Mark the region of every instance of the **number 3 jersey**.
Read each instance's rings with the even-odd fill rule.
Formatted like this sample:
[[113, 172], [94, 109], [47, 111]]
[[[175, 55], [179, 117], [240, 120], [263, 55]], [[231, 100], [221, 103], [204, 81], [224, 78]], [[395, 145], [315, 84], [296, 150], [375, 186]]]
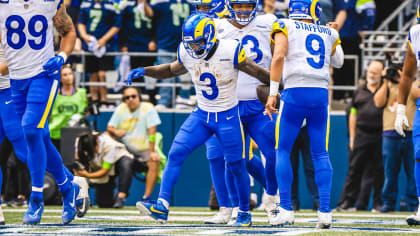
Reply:
[[[256, 18], [241, 29], [238, 28], [233, 25], [226, 19], [215, 19], [216, 28], [217, 30], [218, 38], [229, 39], [235, 39], [242, 43], [242, 45], [245, 50], [247, 57], [252, 59], [255, 63], [264, 68], [269, 70], [272, 58], [272, 55], [270, 45], [270, 35], [272, 26], [277, 18], [271, 14], [265, 14], [254, 17]], [[239, 71], [238, 78], [237, 93], [238, 99], [242, 101], [258, 99], [256, 92], [256, 87], [262, 83], [257, 79], [243, 72]]]
[[341, 43], [338, 32], [334, 29], [323, 26], [286, 19], [279, 19], [273, 24], [271, 38], [274, 41], [274, 34], [278, 32], [283, 32], [288, 39], [288, 50], [284, 61], [283, 78], [285, 89], [297, 87], [309, 87], [328, 88], [329, 81], [330, 77], [329, 73], [330, 57], [336, 46]]
[[238, 75], [238, 69], [235, 69], [235, 66], [244, 61], [246, 57], [245, 51], [244, 50], [239, 42], [235, 40], [223, 40], [223, 39], [218, 42], [217, 47], [213, 55], [208, 60], [202, 59], [196, 59], [190, 56], [185, 49], [182, 42], [178, 48], [178, 61], [187, 69], [191, 76], [196, 90], [198, 107], [203, 110], [209, 112], [219, 112], [228, 110], [238, 104], [238, 100], [236, 96], [236, 90]]
[[30, 78], [42, 72], [43, 66], [49, 58], [54, 57], [53, 38], [53, 18], [63, 2], [63, 0], [0, 0], [0, 19], [1, 43], [4, 49], [8, 64], [10, 77], [13, 79], [25, 79]]

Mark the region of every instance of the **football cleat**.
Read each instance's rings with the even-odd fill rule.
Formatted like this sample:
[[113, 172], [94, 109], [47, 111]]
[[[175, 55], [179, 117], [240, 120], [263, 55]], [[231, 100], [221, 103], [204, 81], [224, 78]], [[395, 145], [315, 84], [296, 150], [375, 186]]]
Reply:
[[144, 202], [140, 201], [136, 203], [136, 207], [139, 209], [140, 213], [151, 217], [159, 223], [164, 224], [166, 223], [168, 216], [169, 210], [163, 205], [161, 201], [157, 201]]
[[80, 190], [80, 188], [78, 184], [71, 182], [72, 188], [64, 194], [63, 195], [63, 205], [62, 220], [64, 224], [68, 224], [69, 223], [75, 218], [76, 214], [76, 199], [79, 194]]
[[232, 208], [224, 207], [220, 207], [219, 212], [208, 220], [204, 221], [205, 224], [226, 224], [230, 221], [232, 214]]
[[228, 225], [232, 225], [236, 222], [239, 211], [239, 207], [234, 207], [232, 210], [232, 212], [230, 220], [227, 224]]
[[248, 212], [238, 212], [238, 215], [236, 221], [232, 226], [235, 227], [250, 227], [252, 224], [251, 218], [251, 214]]
[[265, 198], [265, 202], [264, 209], [266, 211], [269, 221], [276, 216], [277, 212], [277, 204], [279, 200], [279, 196], [274, 195], [270, 195], [266, 194]]
[[36, 200], [32, 198], [30, 198], [27, 211], [25, 213], [23, 217], [23, 223], [26, 224], [39, 224], [41, 220], [41, 218], [44, 208], [44, 204], [43, 202], [39, 202]]
[[331, 212], [325, 213], [318, 211], [318, 221], [316, 227], [316, 228], [321, 229], [327, 229], [331, 228], [332, 220], [332, 214]]
[[5, 225], [5, 222], [2, 208], [0, 206], [0, 225]]
[[270, 225], [275, 226], [280, 226], [282, 227], [286, 225], [290, 225], [294, 224], [295, 219], [293, 210], [290, 211], [283, 208], [279, 206], [278, 209], [279, 209], [276, 216], [274, 218], [270, 219]]
[[416, 225], [420, 225], [420, 214], [415, 214], [417, 215], [412, 215], [407, 217], [406, 220], [407, 224], [410, 226]]
[[87, 212], [90, 205], [90, 201], [88, 192], [89, 188], [89, 185], [86, 178], [78, 176], [74, 176], [73, 183], [77, 184], [80, 188], [79, 194], [77, 195], [76, 202], [76, 213], [79, 218], [83, 217]]

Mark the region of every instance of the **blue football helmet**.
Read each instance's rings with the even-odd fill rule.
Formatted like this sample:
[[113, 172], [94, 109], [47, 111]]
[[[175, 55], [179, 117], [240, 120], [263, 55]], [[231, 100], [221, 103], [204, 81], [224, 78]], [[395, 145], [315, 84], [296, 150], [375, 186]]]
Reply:
[[[227, 5], [231, 18], [241, 25], [246, 25], [252, 21], [255, 18], [257, 10], [258, 0], [225, 0], [227, 1]], [[254, 6], [252, 10], [250, 11], [236, 11], [232, 8], [234, 4], [253, 4]]]
[[187, 18], [183, 26], [182, 33], [182, 38], [183, 44], [188, 54], [194, 58], [199, 59], [205, 57], [209, 52], [212, 48], [216, 42], [216, 28], [214, 22], [208, 15], [202, 14], [193, 14]]
[[298, 20], [306, 19], [308, 20], [312, 20], [314, 24], [320, 24], [321, 14], [322, 16], [322, 10], [318, 0], [290, 0], [289, 5], [289, 18], [291, 19]]
[[[195, 13], [203, 13], [208, 15], [214, 18], [220, 18], [224, 16], [227, 12], [226, 3], [225, 5], [225, 0], [193, 0], [192, 4], [194, 7]], [[203, 7], [201, 8], [206, 8], [208, 9], [198, 9], [201, 5]]]
[[420, 25], [420, 3], [417, 8], [417, 20]]

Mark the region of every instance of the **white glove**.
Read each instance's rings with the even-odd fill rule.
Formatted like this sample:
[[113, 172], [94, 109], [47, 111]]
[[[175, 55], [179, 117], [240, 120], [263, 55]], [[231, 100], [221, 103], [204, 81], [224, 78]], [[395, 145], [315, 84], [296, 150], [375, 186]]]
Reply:
[[406, 113], [406, 106], [402, 104], [398, 104], [397, 107], [396, 113], [396, 118], [394, 123], [394, 127], [397, 133], [403, 137], [405, 137], [404, 126], [407, 128], [409, 127], [408, 118], [407, 120]]

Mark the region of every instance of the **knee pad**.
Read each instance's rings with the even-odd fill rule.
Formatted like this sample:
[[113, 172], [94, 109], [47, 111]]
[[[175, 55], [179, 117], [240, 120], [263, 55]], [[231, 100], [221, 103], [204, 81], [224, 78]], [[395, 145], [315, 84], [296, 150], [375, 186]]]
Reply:
[[168, 160], [167, 165], [176, 166], [181, 166], [186, 157], [188, 156], [191, 151], [185, 146], [176, 142], [175, 141], [172, 145], [168, 155]]
[[330, 161], [328, 157], [324, 158], [314, 159], [314, 167], [316, 171], [332, 171], [332, 167]]
[[20, 125], [21, 124], [15, 123], [13, 124], [5, 124], [4, 131], [5, 129], [5, 134], [11, 142], [12, 141], [13, 141], [23, 138], [24, 134], [23, 135], [23, 131]]
[[40, 139], [42, 138], [43, 130], [32, 126], [24, 126], [23, 128], [23, 132], [28, 142], [30, 142], [35, 139]]
[[244, 158], [243, 160], [235, 161], [236, 162], [227, 163], [227, 167], [233, 172], [231, 173], [237, 173], [243, 169], [244, 169], [246, 174], [248, 174], [246, 170], [246, 164]]

